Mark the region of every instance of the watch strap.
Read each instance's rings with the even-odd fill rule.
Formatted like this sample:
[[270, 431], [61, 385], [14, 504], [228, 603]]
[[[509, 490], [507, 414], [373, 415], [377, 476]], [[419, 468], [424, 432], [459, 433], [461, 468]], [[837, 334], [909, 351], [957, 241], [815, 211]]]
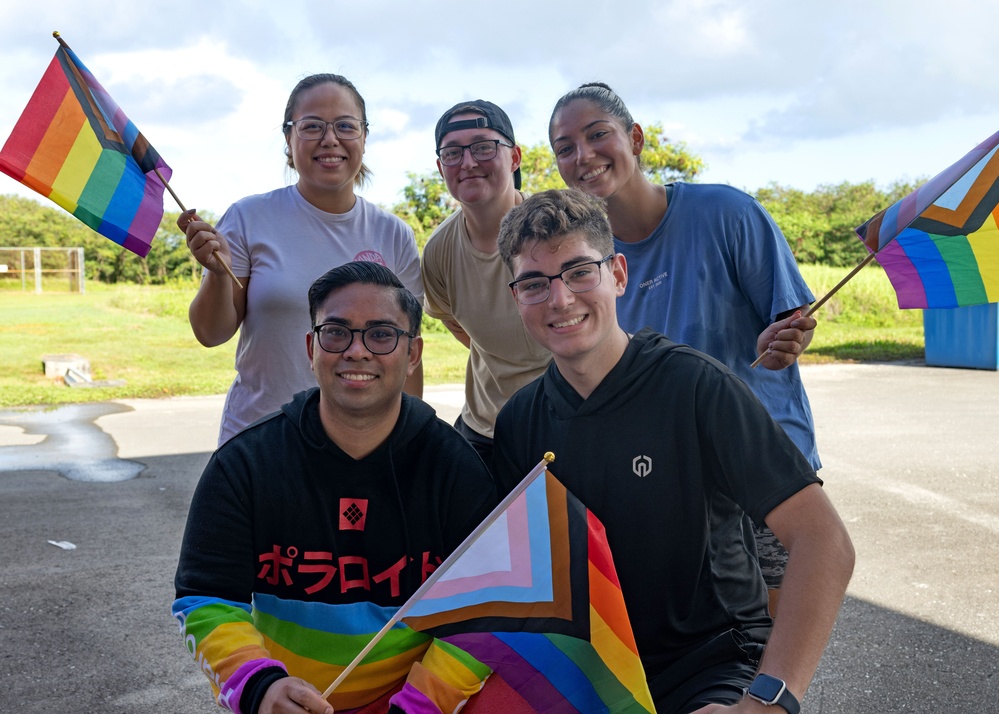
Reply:
[[797, 699], [786, 686], [784, 681], [771, 675], [761, 673], [757, 675], [754, 685], [758, 682], [764, 682], [771, 686], [779, 683], [781, 690], [779, 694], [774, 698], [769, 700], [758, 694], [753, 692], [752, 684], [747, 690], [747, 694], [758, 701], [768, 706], [776, 705], [782, 707], [789, 714], [800, 714], [800, 704]]
[[790, 714], [799, 714], [800, 710], [800, 704], [795, 696], [785, 687], [775, 704], [782, 707]]

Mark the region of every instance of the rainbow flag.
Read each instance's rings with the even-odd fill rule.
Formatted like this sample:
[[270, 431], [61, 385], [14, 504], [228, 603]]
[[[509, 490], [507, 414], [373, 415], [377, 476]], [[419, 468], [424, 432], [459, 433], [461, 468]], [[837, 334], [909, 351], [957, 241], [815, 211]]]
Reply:
[[999, 302], [999, 154], [999, 136], [998, 132], [915, 191], [878, 214], [857, 229], [858, 235], [885, 270], [896, 292], [900, 308], [950, 308]]
[[[642, 714], [655, 711], [639, 656], [603, 525], [549, 472], [532, 481], [408, 611], [402, 622], [458, 647], [494, 671], [481, 692], [470, 700], [465, 711], [544, 712], [614, 712]], [[419, 699], [415, 692], [408, 702]]]
[[163, 182], [154, 174], [157, 168], [165, 181], [169, 181], [171, 170], [74, 53], [61, 44], [0, 154], [0, 170], [56, 203], [97, 232], [143, 258], [147, 255], [163, 214]]

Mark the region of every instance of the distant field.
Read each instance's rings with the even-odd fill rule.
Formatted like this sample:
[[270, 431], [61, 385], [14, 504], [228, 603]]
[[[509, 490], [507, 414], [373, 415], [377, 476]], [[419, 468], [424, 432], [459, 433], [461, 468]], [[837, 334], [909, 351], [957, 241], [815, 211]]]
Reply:
[[[188, 324], [187, 309], [195, 290], [195, 285], [177, 287], [109, 286], [90, 281], [84, 294], [51, 291], [38, 294], [16, 290], [0, 290], [0, 361], [0, 407], [141, 398], [218, 394], [226, 392], [235, 374], [233, 367], [236, 339], [210, 350], [197, 343]], [[425, 331], [425, 378], [427, 384], [463, 382], [467, 350], [448, 334]], [[43, 359], [45, 355], [76, 354], [89, 360], [93, 380], [125, 380], [124, 387], [68, 388], [60, 381], [44, 377]]]
[[[193, 337], [187, 319], [187, 308], [195, 289], [194, 284], [168, 287], [112, 286], [89, 282], [85, 294], [51, 291], [38, 295], [17, 289], [0, 291], [0, 351], [3, 367], [0, 371], [0, 407], [225, 393], [234, 376], [233, 363], [236, 340], [212, 349], [203, 348]], [[802, 362], [889, 360], [922, 358], [923, 352], [922, 311], [898, 311], [890, 284], [878, 267], [868, 267], [818, 311], [819, 329]], [[467, 351], [434, 320], [425, 326], [424, 368], [426, 385], [462, 383]], [[43, 355], [77, 354], [89, 360], [94, 380], [124, 380], [124, 387], [70, 388], [43, 375]], [[802, 272], [818, 298], [850, 271], [804, 265]]]

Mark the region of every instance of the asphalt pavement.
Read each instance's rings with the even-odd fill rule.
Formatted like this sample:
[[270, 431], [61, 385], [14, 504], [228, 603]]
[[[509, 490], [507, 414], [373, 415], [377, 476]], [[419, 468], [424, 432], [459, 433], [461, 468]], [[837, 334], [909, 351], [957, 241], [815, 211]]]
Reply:
[[[0, 712], [205, 713], [216, 711], [207, 684], [184, 649], [169, 610], [179, 545], [193, 488], [215, 444], [223, 397], [128, 401], [0, 412], [0, 663]], [[825, 487], [850, 530], [858, 554], [856, 570], [832, 638], [801, 710], [806, 713], [929, 712], [999, 712], [999, 411], [999, 372], [931, 367], [920, 363], [804, 366], [802, 370], [816, 420]], [[450, 422], [462, 404], [460, 387], [429, 388], [425, 398]]]

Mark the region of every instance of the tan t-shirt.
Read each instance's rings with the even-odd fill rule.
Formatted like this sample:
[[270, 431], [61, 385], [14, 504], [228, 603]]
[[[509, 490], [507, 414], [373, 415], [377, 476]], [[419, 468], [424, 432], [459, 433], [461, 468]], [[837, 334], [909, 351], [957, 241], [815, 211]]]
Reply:
[[438, 319], [451, 319], [460, 324], [471, 340], [470, 354], [466, 369], [465, 392], [466, 401], [461, 415], [464, 422], [477, 433], [492, 439], [495, 420], [500, 409], [516, 391], [539, 376], [550, 362], [552, 356], [526, 333], [508, 284], [513, 279], [498, 252], [486, 255], [472, 247], [460, 208], [441, 224], [433, 234], [424, 249], [421, 265], [425, 295], [424, 306], [428, 315]]

